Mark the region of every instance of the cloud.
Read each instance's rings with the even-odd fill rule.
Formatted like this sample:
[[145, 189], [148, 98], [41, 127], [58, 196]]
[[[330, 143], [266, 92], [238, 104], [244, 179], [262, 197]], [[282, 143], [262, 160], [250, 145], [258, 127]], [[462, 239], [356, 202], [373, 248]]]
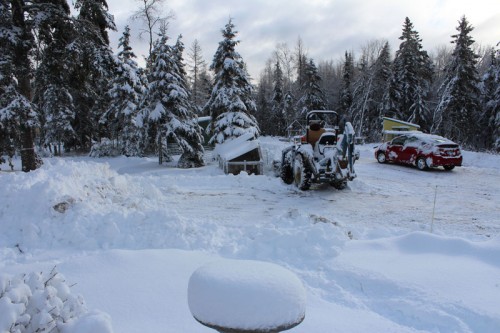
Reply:
[[[290, 49], [294, 48], [299, 35], [303, 41], [309, 55], [317, 62], [323, 60], [340, 59], [346, 50], [359, 51], [360, 47], [373, 40], [388, 40], [393, 51], [397, 50], [404, 19], [408, 16], [422, 39], [424, 48], [430, 52], [439, 45], [448, 44], [462, 15], [466, 16], [475, 29], [472, 33], [473, 38], [482, 45], [496, 45], [500, 40], [500, 2], [496, 0], [476, 0], [472, 6], [469, 0], [426, 0], [412, 1], [390, 0], [252, 0], [167, 0], [167, 8], [175, 11], [176, 19], [170, 24], [170, 33], [174, 39], [182, 33], [187, 49], [196, 38], [201, 45], [204, 57], [210, 63], [221, 39], [221, 30], [231, 17], [239, 33], [238, 38], [241, 42], [237, 49], [247, 64], [253, 78], [257, 78], [278, 43], [287, 43]], [[136, 38], [139, 26], [137, 22], [131, 23], [126, 20], [140, 3], [133, 0], [108, 0], [110, 11], [115, 17], [119, 32], [111, 35], [114, 48], [125, 24], [129, 23]], [[137, 55], [147, 54], [147, 43], [134, 38], [132, 46]]]

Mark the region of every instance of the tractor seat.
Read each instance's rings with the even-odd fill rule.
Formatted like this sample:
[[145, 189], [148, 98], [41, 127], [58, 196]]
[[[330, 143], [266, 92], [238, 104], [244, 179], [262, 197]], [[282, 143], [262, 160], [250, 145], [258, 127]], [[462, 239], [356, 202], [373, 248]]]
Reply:
[[308, 143], [310, 143], [314, 148], [315, 143], [318, 141], [321, 136], [325, 131], [325, 129], [321, 127], [321, 124], [317, 123], [311, 123], [307, 131], [307, 135]]

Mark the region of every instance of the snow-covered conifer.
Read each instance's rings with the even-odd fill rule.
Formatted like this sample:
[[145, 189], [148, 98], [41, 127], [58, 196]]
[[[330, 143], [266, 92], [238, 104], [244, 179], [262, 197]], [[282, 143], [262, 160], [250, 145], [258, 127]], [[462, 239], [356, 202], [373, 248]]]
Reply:
[[150, 62], [150, 80], [147, 92], [141, 104], [139, 119], [145, 125], [148, 133], [155, 136], [148, 141], [153, 141], [157, 146], [161, 163], [164, 157], [168, 159], [171, 156], [163, 156], [163, 145], [169, 139], [175, 141], [183, 151], [177, 166], [185, 168], [203, 166], [203, 151], [201, 129], [197, 122], [197, 118], [194, 112], [194, 107], [191, 103], [186, 83], [182, 61], [183, 44], [179, 38], [174, 48], [167, 44], [168, 38], [164, 30], [154, 45]]
[[215, 143], [223, 143], [226, 139], [240, 136], [246, 133], [252, 133], [256, 138], [260, 131], [254, 115], [256, 111], [256, 105], [252, 95], [253, 87], [249, 80], [248, 76], [243, 60], [235, 48], [239, 41], [235, 40], [237, 32], [235, 30], [231, 18], [222, 31], [223, 39], [219, 44], [218, 48], [214, 56], [210, 69], [214, 71], [214, 86], [210, 98], [205, 106], [204, 110], [211, 116], [212, 137], [210, 142]]
[[394, 60], [392, 68], [392, 76], [384, 100], [384, 104], [382, 109], [383, 115], [395, 117], [405, 121], [410, 121], [420, 125], [422, 129], [427, 130], [430, 126], [431, 118], [429, 109], [427, 104], [427, 97], [433, 73], [433, 67], [429, 57], [426, 51], [422, 49], [421, 40], [418, 33], [414, 28], [408, 17], [404, 21], [402, 34], [399, 39], [402, 40]]
[[477, 61], [477, 57], [472, 48], [474, 41], [470, 35], [473, 28], [464, 16], [460, 20], [457, 29], [458, 33], [452, 36], [455, 47], [451, 57], [450, 63], [446, 66], [446, 77], [444, 82], [440, 89], [440, 100], [435, 113], [440, 114], [442, 119], [441, 128], [441, 133], [453, 140], [463, 144], [471, 145], [477, 128], [473, 119], [479, 119], [481, 112], [479, 83], [480, 81], [476, 66]]
[[145, 92], [145, 88], [141, 76], [134, 54], [130, 45], [130, 28], [126, 26], [117, 46], [121, 49], [116, 59], [115, 75], [112, 80], [111, 87], [108, 92], [110, 100], [108, 108], [101, 118], [101, 123], [107, 127], [110, 139], [117, 140], [117, 144], [122, 153], [127, 156], [135, 156], [140, 155], [141, 129], [137, 126], [135, 122], [138, 104]]
[[41, 17], [38, 23], [38, 34], [40, 42], [45, 46], [40, 52], [40, 63], [35, 73], [34, 90], [34, 103], [37, 104], [41, 121], [41, 135], [40, 142], [51, 149], [57, 155], [61, 154], [62, 147], [76, 139], [76, 133], [73, 127], [75, 118], [75, 110], [70, 90], [69, 73], [74, 61], [72, 50], [68, 47], [74, 38], [74, 31], [69, 6], [65, 0], [60, 0], [49, 6], [40, 7]]
[[484, 148], [493, 148], [500, 151], [500, 50], [491, 50], [491, 60], [489, 68], [482, 80], [482, 84], [483, 108], [484, 112], [481, 123], [483, 130], [481, 131], [484, 142], [483, 141]]
[[34, 48], [34, 40], [31, 28], [32, 23], [29, 19], [35, 12], [28, 12], [32, 7], [26, 6], [24, 1], [18, 0], [13, 0], [8, 2], [2, 0], [0, 10], [0, 97], [0, 118], [4, 124], [5, 137], [10, 141], [13, 136], [19, 138], [19, 143], [16, 148], [21, 151], [22, 170], [28, 172], [37, 168], [41, 162], [34, 150], [34, 129], [38, 122], [34, 106], [31, 102], [32, 94], [31, 80], [33, 76], [31, 58]]
[[114, 21], [114, 17], [108, 13], [108, 6], [106, 0], [76, 0], [74, 3], [75, 9], [79, 10], [79, 19], [86, 21], [93, 24], [98, 30], [100, 34], [106, 45], [109, 45], [109, 38], [107, 30], [111, 30], [116, 31], [116, 27]]
[[352, 119], [351, 115], [348, 113], [351, 107], [353, 100], [352, 85], [354, 81], [354, 68], [353, 57], [352, 53], [345, 51], [345, 60], [342, 69], [342, 88], [341, 86], [339, 105], [338, 112], [340, 117], [346, 119]]
[[305, 115], [310, 111], [315, 110], [326, 110], [327, 108], [325, 100], [324, 93], [321, 88], [320, 85], [321, 78], [318, 73], [317, 68], [312, 58], [307, 63], [305, 69], [305, 75], [303, 84], [301, 90], [303, 94], [298, 102], [300, 109], [300, 117], [304, 119]]
[[75, 128], [78, 139], [75, 143], [73, 148], [89, 149], [92, 143], [99, 140], [102, 135], [107, 137], [106, 128], [97, 130], [100, 119], [109, 106], [109, 97], [107, 93], [109, 89], [110, 79], [114, 74], [115, 61], [109, 42], [107, 30], [116, 30], [113, 20], [113, 16], [108, 13], [108, 7], [105, 0], [77, 0], [74, 7], [80, 11], [75, 22], [76, 38], [70, 46], [75, 55], [74, 60], [74, 66], [71, 72], [72, 89], [71, 93], [74, 99], [75, 109]]
[[370, 64], [368, 54], [363, 54], [358, 67], [359, 74], [353, 86], [353, 103], [350, 110], [353, 118], [352, 119], [358, 135], [363, 137], [370, 142], [374, 142], [380, 138], [379, 106], [382, 102], [384, 93], [390, 76], [390, 52], [388, 42], [385, 42], [378, 52], [377, 58]]
[[275, 65], [273, 78], [274, 80], [273, 93], [271, 101], [271, 121], [274, 129], [273, 134], [283, 136], [286, 134], [287, 120], [285, 112], [285, 96], [283, 90], [283, 73], [281, 69], [279, 61], [277, 61]]

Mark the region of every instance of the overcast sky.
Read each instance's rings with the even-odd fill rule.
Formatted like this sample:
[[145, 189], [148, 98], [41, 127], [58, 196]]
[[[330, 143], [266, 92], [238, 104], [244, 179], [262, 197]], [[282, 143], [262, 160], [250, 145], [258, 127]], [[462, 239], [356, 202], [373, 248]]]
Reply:
[[[455, 33], [458, 20], [465, 15], [474, 28], [472, 36], [476, 42], [484, 46], [493, 46], [500, 42], [500, 0], [315, 0], [166, 0], [165, 13], [172, 9], [176, 17], [170, 24], [169, 33], [174, 40], [181, 33], [187, 50], [196, 38], [199, 42], [205, 59], [209, 65], [221, 39], [221, 31], [231, 16], [238, 32], [239, 43], [237, 50], [245, 61], [254, 80], [258, 78], [266, 63], [278, 43], [287, 43], [290, 49], [294, 48], [300, 35], [309, 56], [317, 63], [322, 60], [339, 60], [346, 50], [354, 52], [357, 59], [361, 47], [370, 41], [381, 39], [388, 40], [394, 53], [398, 48], [404, 17], [409, 17], [415, 28], [419, 33], [425, 50], [430, 53], [439, 45], [450, 45], [451, 35]], [[147, 53], [147, 42], [138, 38], [138, 23], [132, 23], [129, 19], [133, 11], [139, 7], [139, 0], [107, 0], [110, 12], [115, 18], [118, 32], [111, 32], [111, 45], [115, 50], [125, 25], [129, 24], [132, 30], [132, 46], [139, 59]]]

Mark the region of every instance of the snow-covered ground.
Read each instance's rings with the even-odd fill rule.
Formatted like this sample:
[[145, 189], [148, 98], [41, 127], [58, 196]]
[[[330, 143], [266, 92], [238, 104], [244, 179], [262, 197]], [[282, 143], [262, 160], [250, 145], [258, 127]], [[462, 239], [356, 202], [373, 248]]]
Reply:
[[[187, 291], [190, 276], [199, 267], [222, 258], [268, 261], [293, 271], [303, 282], [307, 292], [306, 320], [288, 332], [500, 332], [500, 156], [464, 151], [464, 166], [449, 172], [440, 169], [423, 172], [411, 167], [378, 164], [373, 156], [373, 145], [360, 146], [361, 158], [355, 166], [358, 176], [343, 192], [324, 185], [302, 192], [274, 177], [270, 169], [265, 176], [241, 175], [224, 175], [215, 162], [199, 169], [182, 170], [158, 165], [155, 158], [124, 158], [95, 159], [83, 157], [45, 159], [44, 166], [33, 173], [0, 171], [0, 274], [12, 275], [37, 271], [51, 272], [55, 265], [71, 287], [71, 294], [82, 294], [89, 309], [98, 309], [110, 315], [114, 332], [215, 332], [196, 323], [188, 309]], [[271, 138], [260, 138], [268, 166], [286, 143]]]

